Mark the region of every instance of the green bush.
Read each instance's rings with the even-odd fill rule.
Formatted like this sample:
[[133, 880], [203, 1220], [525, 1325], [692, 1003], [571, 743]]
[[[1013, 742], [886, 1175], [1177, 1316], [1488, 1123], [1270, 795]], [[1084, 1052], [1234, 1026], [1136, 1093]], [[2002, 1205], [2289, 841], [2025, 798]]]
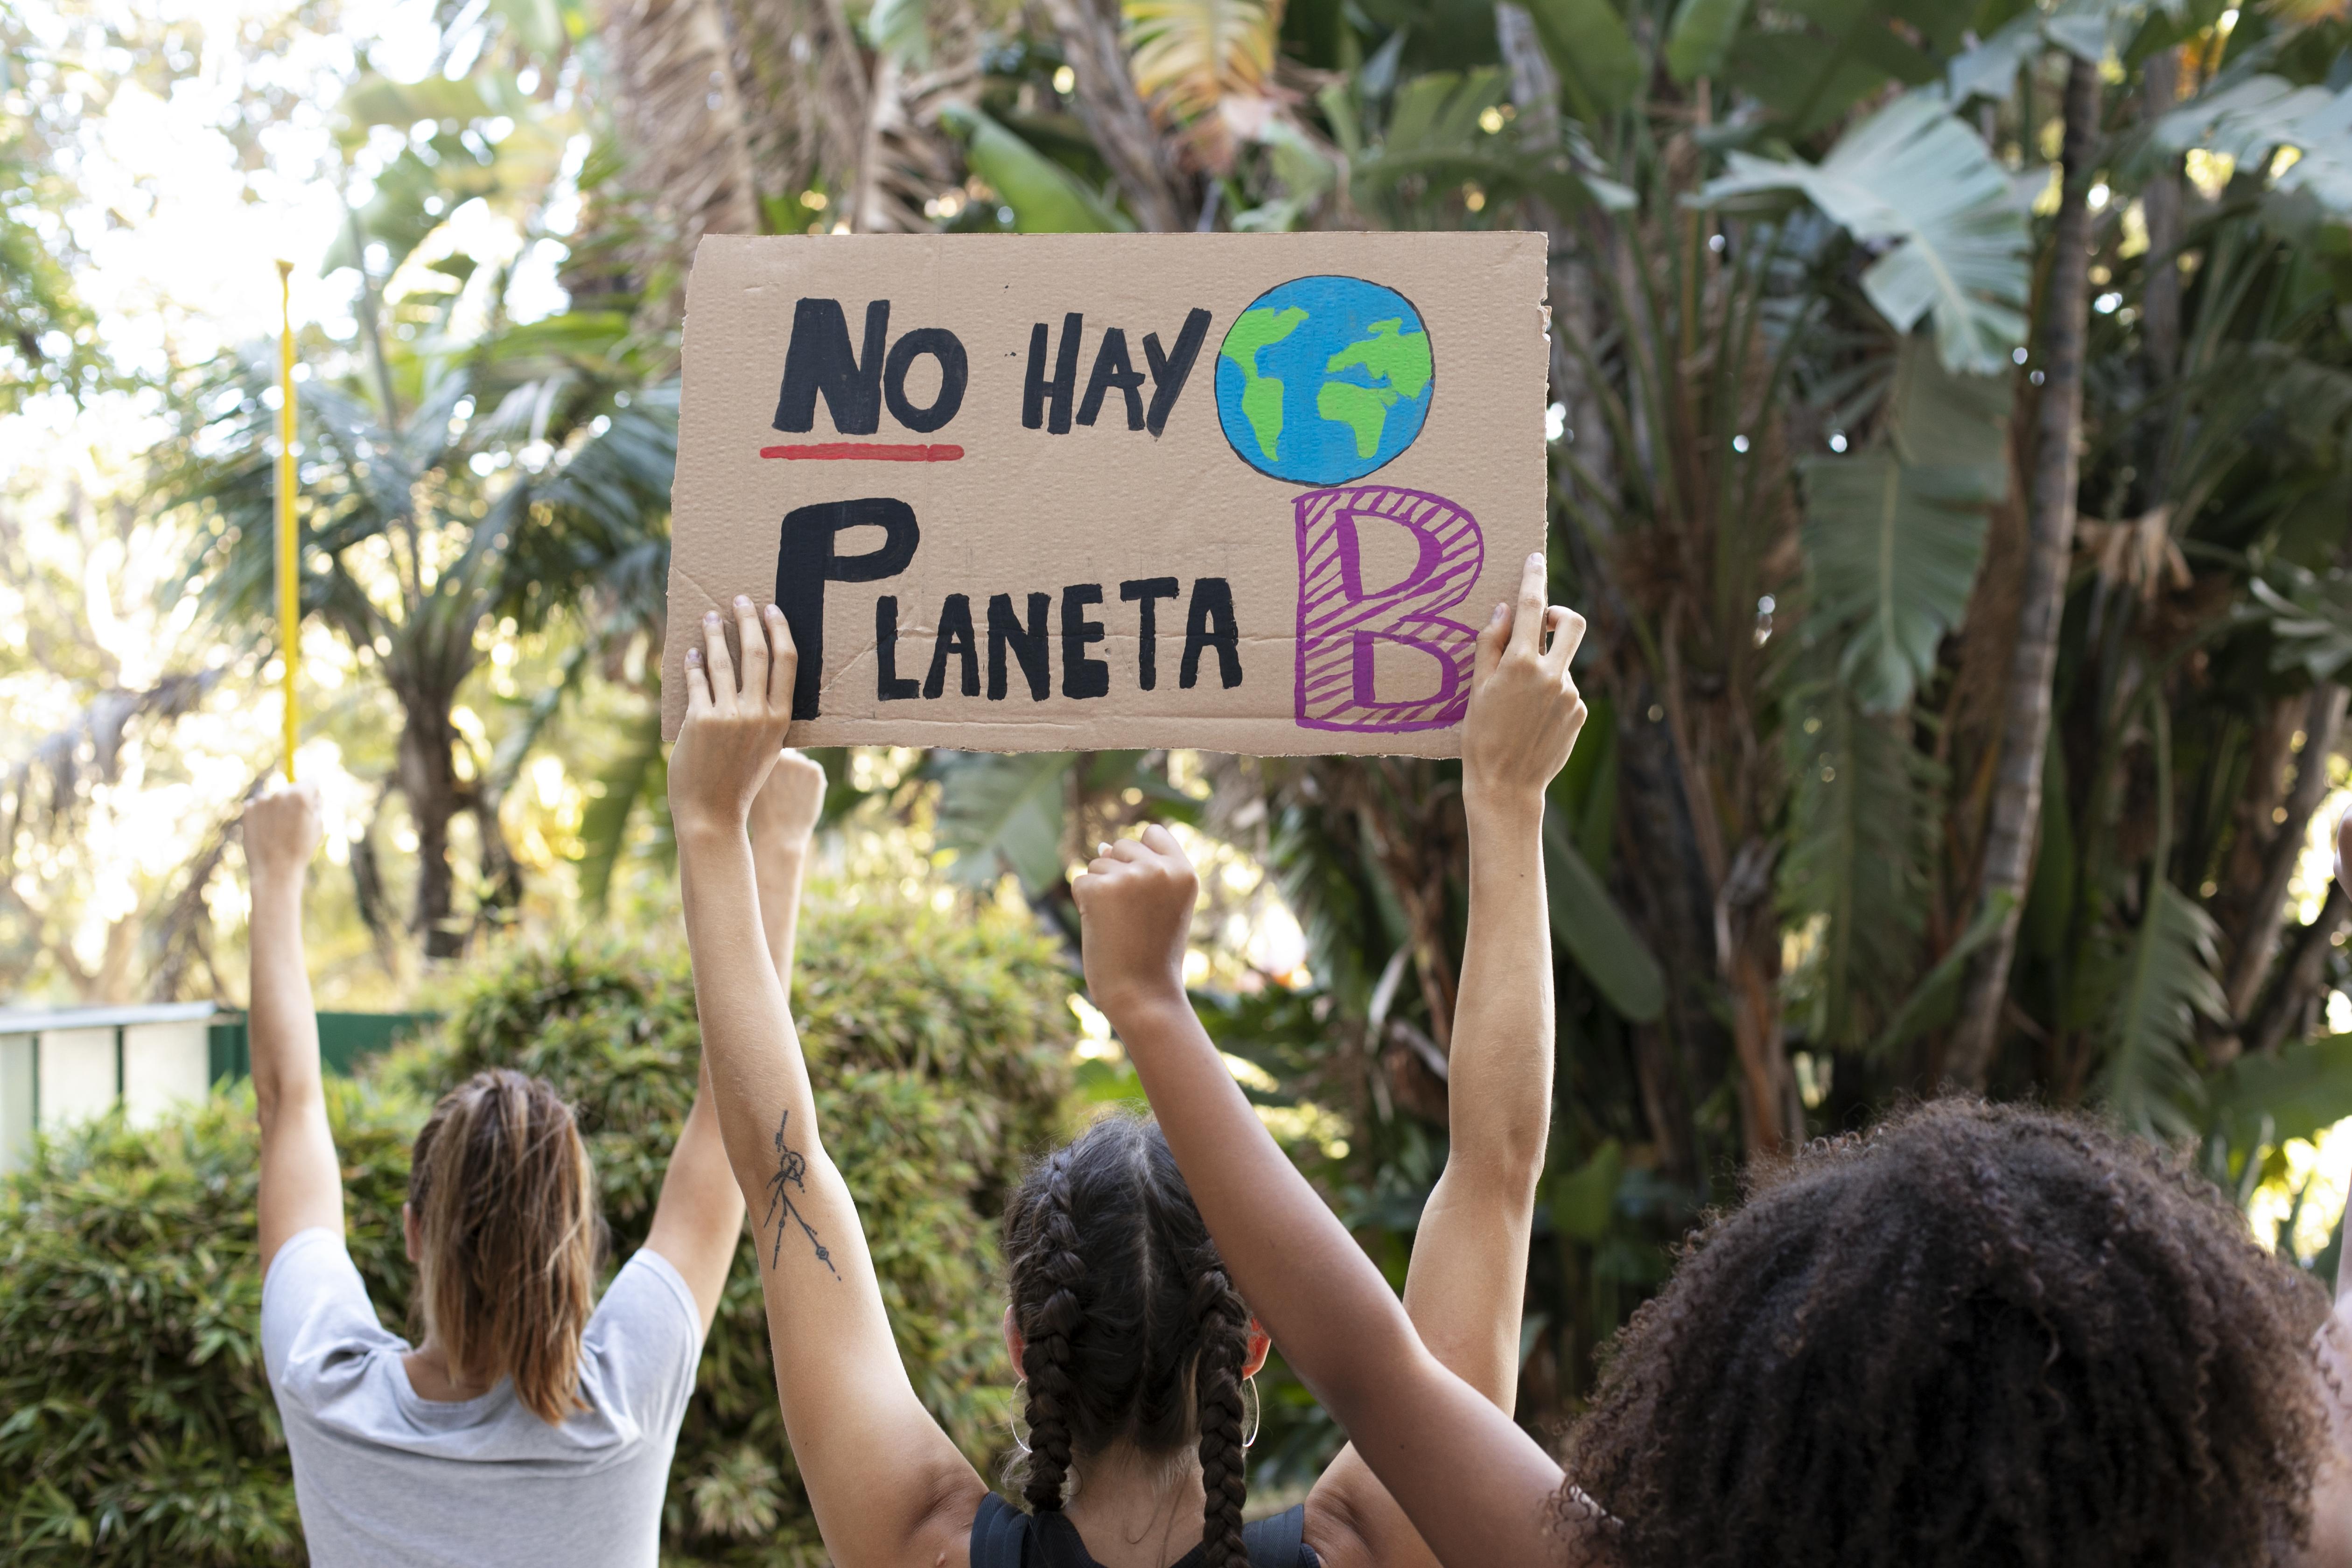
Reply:
[[[259, 1358], [253, 1215], [255, 1134], [250, 1092], [236, 1092], [144, 1133], [106, 1121], [47, 1144], [0, 1189], [0, 1558], [14, 1563], [222, 1564], [301, 1561], [300, 1534], [285, 1451]], [[817, 1081], [825, 1137], [864, 1213], [884, 1293], [918, 1392], [976, 1462], [991, 1464], [1003, 1443], [1008, 1376], [997, 1328], [995, 1214], [1022, 1162], [1063, 1131], [1071, 1026], [1067, 973], [1024, 921], [886, 901], [817, 914], [803, 940], [795, 1004]], [[684, 955], [577, 942], [509, 954], [463, 982], [437, 1034], [375, 1065], [363, 1082], [332, 1084], [329, 1100], [345, 1167], [351, 1249], [386, 1321], [403, 1327], [410, 1281], [397, 1226], [410, 1141], [433, 1094], [486, 1065], [545, 1075], [580, 1106], [619, 1261], [643, 1240], [675, 1134], [693, 1094], [698, 1043]], [[711, 1332], [677, 1451], [667, 1512], [666, 1560], [679, 1563], [797, 1563], [823, 1559], [776, 1406], [761, 1302], [746, 1241]]]

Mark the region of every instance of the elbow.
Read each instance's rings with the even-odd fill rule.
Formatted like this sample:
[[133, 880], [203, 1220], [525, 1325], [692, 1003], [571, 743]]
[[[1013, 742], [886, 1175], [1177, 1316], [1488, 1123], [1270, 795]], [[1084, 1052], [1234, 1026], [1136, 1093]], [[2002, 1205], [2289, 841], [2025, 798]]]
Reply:
[[257, 1066], [253, 1078], [257, 1121], [265, 1137], [290, 1113], [314, 1104], [323, 1115], [324, 1104], [323, 1086], [317, 1082], [289, 1088], [276, 1073], [264, 1071]]
[[1464, 1184], [1496, 1199], [1516, 1204], [1531, 1204], [1545, 1167], [1549, 1131], [1548, 1120], [1530, 1117], [1496, 1127], [1480, 1129], [1475, 1135], [1457, 1139], [1449, 1148], [1444, 1180]]

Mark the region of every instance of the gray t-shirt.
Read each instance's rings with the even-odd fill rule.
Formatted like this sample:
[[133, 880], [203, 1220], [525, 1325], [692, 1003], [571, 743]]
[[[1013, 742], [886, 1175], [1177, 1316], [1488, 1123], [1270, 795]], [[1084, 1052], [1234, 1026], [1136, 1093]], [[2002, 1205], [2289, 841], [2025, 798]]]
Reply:
[[509, 1381], [467, 1402], [429, 1402], [415, 1394], [401, 1358], [413, 1347], [382, 1327], [341, 1235], [314, 1227], [284, 1243], [267, 1271], [261, 1305], [262, 1349], [290, 1450], [300, 1516], [314, 1568], [655, 1568], [667, 1472], [701, 1350], [700, 1319], [689, 1288], [667, 1259], [640, 1249], [617, 1274], [583, 1332], [579, 1390], [588, 1407], [551, 1427], [520, 1402]]

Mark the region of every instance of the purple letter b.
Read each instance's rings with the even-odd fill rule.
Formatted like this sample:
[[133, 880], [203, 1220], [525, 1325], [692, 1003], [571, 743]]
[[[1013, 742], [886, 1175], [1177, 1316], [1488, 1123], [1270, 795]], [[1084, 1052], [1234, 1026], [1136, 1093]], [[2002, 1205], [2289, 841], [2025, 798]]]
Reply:
[[[1295, 501], [1300, 574], [1297, 630], [1297, 722], [1303, 728], [1387, 733], [1442, 728], [1457, 723], [1466, 710], [1477, 630], [1441, 615], [1468, 597], [1483, 565], [1483, 541], [1475, 520], [1456, 504], [1432, 494], [1377, 484], [1307, 492]], [[1359, 535], [1360, 521], [1404, 528], [1418, 545], [1418, 559], [1402, 580], [1389, 586], [1365, 587]], [[1375, 652], [1381, 642], [1426, 653], [1437, 662], [1438, 683], [1433, 695], [1384, 701], [1375, 687]]]

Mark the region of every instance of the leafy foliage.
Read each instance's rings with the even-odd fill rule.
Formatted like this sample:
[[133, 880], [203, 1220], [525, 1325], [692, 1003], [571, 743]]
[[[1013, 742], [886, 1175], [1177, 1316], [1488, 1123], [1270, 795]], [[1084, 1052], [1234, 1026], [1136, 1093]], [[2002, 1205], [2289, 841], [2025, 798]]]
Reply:
[[1003, 196], [1014, 214], [1016, 233], [1089, 233], [1116, 232], [1132, 228], [1133, 224], [1060, 165], [1042, 155], [1020, 136], [979, 109], [958, 105], [944, 112], [943, 120], [967, 140], [966, 155], [973, 169]]
[[2220, 1016], [2224, 1007], [2213, 972], [2218, 931], [2210, 916], [2168, 881], [2155, 882], [2139, 928], [2121, 959], [2119, 1002], [2108, 1023], [2113, 1034], [2103, 1094], [2114, 1112], [2128, 1126], [2158, 1137], [2179, 1137], [2200, 1130], [2192, 1110], [2201, 1109], [2206, 1094], [2194, 1053], [2197, 1018]]
[[1790, 697], [1794, 721], [1784, 731], [1791, 754], [1790, 847], [1779, 881], [1782, 905], [1794, 921], [1812, 923], [1812, 955], [1793, 979], [1800, 1005], [1811, 1002], [1809, 1037], [1832, 1047], [1856, 1047], [1886, 1024], [1916, 965], [1921, 934], [1921, 898], [1931, 837], [1923, 787], [1931, 771], [1898, 725], [1865, 710], [1855, 690], [1832, 680], [1800, 685]]
[[1234, 153], [1228, 115], [1245, 116], [1266, 97], [1274, 69], [1280, 6], [1266, 0], [1125, 0], [1126, 35], [1130, 70], [1138, 90], [1190, 130], [1192, 143], [1213, 168], [1230, 168]]
[[1578, 849], [1560, 813], [1547, 812], [1543, 837], [1548, 911], [1555, 939], [1620, 1014], [1633, 1022], [1654, 1022], [1664, 1010], [1664, 980], [1656, 963]]
[[1897, 712], [1908, 708], [1916, 684], [1932, 672], [1942, 638], [1964, 616], [1982, 553], [1986, 505], [2001, 498], [2009, 479], [2002, 419], [2010, 401], [2005, 384], [1989, 378], [1952, 375], [1916, 336], [1906, 341], [1895, 360], [1885, 441], [1872, 450], [1850, 456], [1811, 458], [1802, 467], [1807, 501], [1801, 540], [1813, 583], [1813, 615], [1831, 626], [1847, 628], [1839, 673], [1870, 712]]
[[[47, 1145], [0, 1194], [0, 1552], [22, 1563], [240, 1564], [302, 1560], [293, 1490], [257, 1342], [260, 1279], [254, 1259], [255, 1131], [249, 1092], [236, 1092], [147, 1132], [106, 1121]], [[804, 927], [795, 1001], [817, 1080], [827, 1142], [860, 1197], [892, 1321], [919, 1394], [978, 1463], [1003, 1447], [1007, 1386], [993, 1292], [994, 1214], [1022, 1160], [1056, 1137], [1068, 1082], [1068, 978], [1051, 951], [1018, 921], [887, 900], [836, 908]], [[440, 1037], [388, 1058], [365, 1082], [331, 1085], [331, 1111], [345, 1168], [351, 1248], [381, 1313], [399, 1325], [411, 1284], [398, 1230], [409, 1143], [432, 1094], [486, 1065], [544, 1074], [577, 1103], [595, 1163], [617, 1263], [643, 1241], [672, 1145], [695, 1090], [698, 1046], [690, 977], [682, 953], [571, 942], [508, 954], [461, 984]], [[747, 1258], [731, 1273], [678, 1445], [666, 1520], [667, 1562], [819, 1563], [824, 1554], [793, 1475], [776, 1400], [757, 1275]]]
[[[141, 1133], [110, 1119], [43, 1147], [0, 1191], [0, 1544], [16, 1563], [239, 1564], [301, 1560], [294, 1492], [257, 1340], [261, 1285], [254, 1228], [257, 1139], [249, 1091], [219, 1098], [185, 1118]], [[423, 1117], [415, 1100], [366, 1085], [335, 1082], [328, 1101], [345, 1169], [349, 1247], [380, 1308], [397, 1312], [410, 1288], [398, 1217], [406, 1185], [407, 1143]]]
[[2242, 165], [2263, 168], [2276, 150], [2292, 149], [2297, 155], [2276, 173], [2275, 188], [2283, 193], [2307, 192], [2332, 213], [2352, 211], [2352, 89], [2336, 92], [2317, 86], [2297, 86], [2274, 75], [2257, 73], [2205, 94], [2167, 115], [2153, 130], [2152, 141], [2166, 152], [2179, 153], [2195, 146], [2223, 154]]
[[1716, 205], [1768, 192], [1799, 192], [1860, 242], [1889, 247], [1860, 279], [1866, 298], [1898, 332], [1906, 332], [1925, 316], [1932, 319], [1942, 360], [1955, 373], [1991, 374], [2002, 369], [2025, 335], [2027, 233], [2002, 172], [1981, 140], [1951, 116], [1948, 105], [1928, 94], [1905, 95], [1846, 132], [1820, 165], [1769, 161], [1739, 152], [1727, 153], [1726, 173], [1705, 187], [1701, 199]]

